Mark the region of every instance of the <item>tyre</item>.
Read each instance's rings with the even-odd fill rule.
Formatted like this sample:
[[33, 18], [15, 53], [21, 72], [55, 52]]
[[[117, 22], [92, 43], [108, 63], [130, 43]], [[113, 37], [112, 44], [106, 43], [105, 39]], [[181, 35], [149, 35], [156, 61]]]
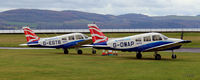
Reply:
[[96, 50], [92, 50], [92, 54], [96, 54]]
[[68, 50], [66, 48], [64, 51], [64, 54], [68, 54]]
[[172, 59], [176, 59], [177, 58], [176, 54], [172, 54]]
[[78, 50], [77, 52], [78, 54], [82, 54], [82, 50]]
[[142, 54], [141, 53], [137, 53], [136, 55], [137, 59], [141, 59], [142, 58]]
[[161, 60], [161, 55], [160, 54], [156, 54], [155, 56], [155, 60]]

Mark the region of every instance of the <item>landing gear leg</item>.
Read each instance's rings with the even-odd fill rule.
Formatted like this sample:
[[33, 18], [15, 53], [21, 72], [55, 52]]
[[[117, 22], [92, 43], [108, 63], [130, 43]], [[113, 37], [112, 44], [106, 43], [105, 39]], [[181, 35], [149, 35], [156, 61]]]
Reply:
[[96, 54], [96, 50], [94, 49], [92, 49], [92, 54]]
[[155, 55], [155, 60], [161, 60], [161, 55], [157, 53], [159, 52], [156, 51], [154, 57]]
[[77, 50], [77, 54], [82, 54], [82, 50], [77, 48], [74, 48]]
[[62, 49], [64, 50], [64, 54], [68, 54], [69, 53], [68, 49]]
[[176, 53], [175, 55], [173, 49], [172, 52], [172, 57], [171, 55], [172, 59], [176, 59], [177, 55], [176, 57]]
[[142, 56], [141, 52], [137, 52], [136, 54], [136, 58], [139, 59], [143, 58], [142, 57]]

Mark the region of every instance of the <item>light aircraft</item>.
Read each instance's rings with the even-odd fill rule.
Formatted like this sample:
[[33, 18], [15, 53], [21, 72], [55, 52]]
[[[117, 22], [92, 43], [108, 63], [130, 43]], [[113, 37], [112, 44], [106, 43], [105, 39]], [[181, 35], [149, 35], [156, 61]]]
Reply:
[[130, 36], [121, 38], [111, 39], [110, 39], [104, 35], [101, 31], [97, 26], [96, 24], [88, 24], [89, 29], [92, 37], [93, 43], [92, 45], [86, 45], [97, 49], [114, 50], [127, 51], [132, 52], [136, 52], [136, 55], [137, 59], [141, 59], [142, 57], [141, 51], [142, 52], [155, 52], [155, 56], [154, 54], [156, 60], [160, 60], [162, 55], [158, 54], [158, 51], [172, 50], [172, 59], [175, 59], [176, 57], [176, 56], [173, 51], [175, 49], [179, 49], [182, 45], [184, 43], [189, 43], [192, 41], [186, 40], [171, 38], [169, 38], [162, 34], [158, 33], [147, 33]]
[[[82, 47], [82, 45], [86, 44], [90, 44], [92, 43], [92, 39], [90, 38], [86, 35], [79, 33], [75, 33], [67, 34], [59, 36], [52, 37], [46, 38], [40, 38], [27, 26], [25, 27], [23, 27], [23, 28], [25, 35], [26, 38], [28, 43], [26, 44], [19, 44], [22, 46], [37, 47], [55, 48], [57, 49], [62, 48], [64, 50], [64, 54], [68, 54], [69, 53], [68, 50], [70, 48], [74, 48], [76, 49], [78, 54], [82, 54], [82, 50], [78, 49], [81, 47]], [[97, 51], [93, 51], [93, 54], [97, 53], [95, 52]]]

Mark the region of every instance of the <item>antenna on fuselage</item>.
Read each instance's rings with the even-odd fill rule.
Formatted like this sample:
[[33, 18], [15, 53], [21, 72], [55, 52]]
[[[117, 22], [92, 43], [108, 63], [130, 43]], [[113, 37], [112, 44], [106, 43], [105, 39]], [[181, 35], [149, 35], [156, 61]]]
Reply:
[[182, 25], [181, 34], [181, 39], [183, 39], [184, 35], [183, 27]]

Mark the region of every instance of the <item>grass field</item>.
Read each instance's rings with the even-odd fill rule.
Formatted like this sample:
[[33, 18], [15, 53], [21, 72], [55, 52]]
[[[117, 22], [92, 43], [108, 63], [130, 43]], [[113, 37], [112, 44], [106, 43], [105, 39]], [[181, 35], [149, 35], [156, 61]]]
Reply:
[[[25, 40], [24, 34], [0, 34], [0, 46], [3, 47], [20, 47], [17, 45], [24, 43], [26, 43], [26, 38]], [[187, 40], [192, 40], [192, 43], [186, 44], [182, 47], [193, 48], [200, 48], [200, 33], [184, 33], [184, 39]], [[136, 34], [140, 34], [138, 33], [105, 33], [105, 35], [111, 38], [123, 37], [128, 36], [134, 35]], [[171, 38], [180, 38], [180, 33], [162, 33], [165, 35]], [[50, 37], [58, 35], [63, 35], [61, 34], [38, 34], [39, 37]], [[86, 34], [89, 35], [90, 37], [90, 34]]]
[[101, 56], [100, 54], [92, 55], [88, 53], [90, 49], [83, 50], [85, 54], [81, 55], [77, 55], [74, 49], [69, 51], [72, 52], [68, 55], [63, 54], [62, 50], [57, 50], [51, 49], [53, 50], [0, 50], [0, 80], [200, 80], [200, 67], [199, 69], [200, 63], [200, 54], [196, 53], [176, 53], [179, 59], [173, 60], [170, 58], [171, 54], [170, 52], [161, 52], [162, 60], [154, 60], [153, 53], [143, 53], [143, 59], [139, 60], [135, 58], [135, 53], [120, 53], [119, 56]]

